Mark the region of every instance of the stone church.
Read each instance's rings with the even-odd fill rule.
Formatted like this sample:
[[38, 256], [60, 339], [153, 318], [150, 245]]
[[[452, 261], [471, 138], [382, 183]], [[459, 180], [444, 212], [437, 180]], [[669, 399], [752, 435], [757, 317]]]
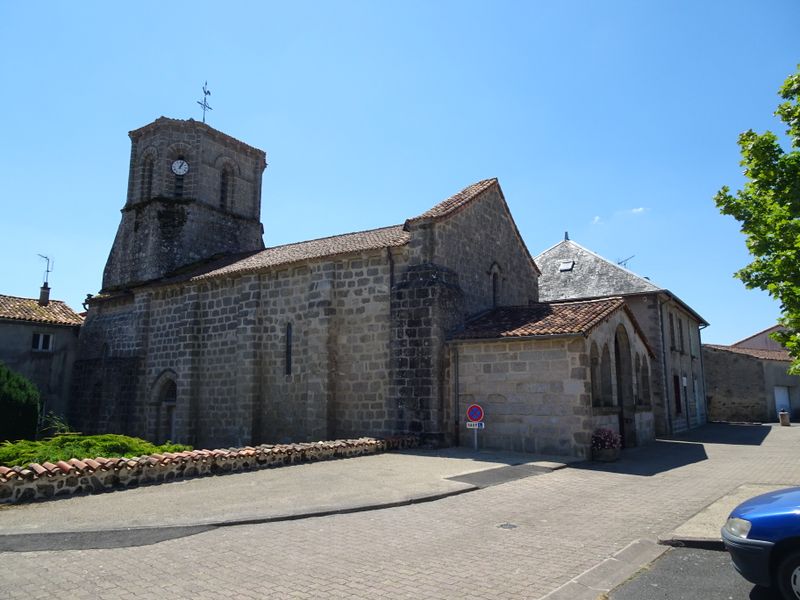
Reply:
[[[83, 432], [123, 432], [158, 441], [169, 439], [204, 448], [414, 432], [431, 444], [466, 443], [465, 407], [474, 401], [486, 405], [486, 426], [480, 442], [487, 447], [587, 456], [592, 429], [603, 424], [619, 430], [629, 446], [654, 437], [648, 373], [653, 351], [629, 307], [619, 298], [539, 302], [539, 270], [519, 233], [496, 178], [477, 182], [404, 223], [377, 229], [265, 248], [260, 218], [262, 174], [266, 166], [265, 153], [198, 121], [161, 118], [129, 134], [132, 144], [127, 197], [99, 293], [89, 297], [73, 379], [70, 421]], [[590, 361], [599, 348], [609, 350], [614, 353], [608, 369], [594, 369]], [[622, 420], [613, 405], [630, 406], [630, 419]]]

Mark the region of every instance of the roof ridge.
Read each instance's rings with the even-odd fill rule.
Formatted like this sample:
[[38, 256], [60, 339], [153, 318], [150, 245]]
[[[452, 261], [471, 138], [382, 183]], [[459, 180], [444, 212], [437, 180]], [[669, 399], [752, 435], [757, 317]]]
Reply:
[[751, 339], [755, 337], [768, 332], [772, 333], [772, 330], [777, 330], [783, 326], [779, 323], [775, 324], [770, 326], [750, 335], [735, 342], [730, 345], [735, 346]]
[[338, 234], [294, 242], [272, 246], [265, 247], [265, 248], [256, 252], [256, 254], [261, 252], [308, 243], [332, 239], [342, 237], [349, 235], [355, 235], [374, 232], [396, 228], [403, 228], [402, 223], [393, 225], [369, 229]]
[[[26, 297], [22, 297], [13, 295], [5, 294], [0, 293], [0, 297], [13, 298], [13, 299], [26, 300], [34, 301], [38, 302], [38, 298]], [[62, 300], [50, 299], [49, 303], [57, 302], [62, 304], [66, 304], [66, 302]]]
[[493, 184], [499, 183], [498, 177], [492, 177], [475, 182], [465, 187], [458, 192], [441, 201], [421, 214], [410, 218], [406, 220], [406, 224], [420, 221], [428, 219], [436, 219], [441, 218], [450, 214], [464, 206], [479, 195]]
[[569, 244], [575, 246], [584, 251], [601, 260], [612, 267], [616, 268], [652, 285], [660, 290], [666, 290], [666, 289], [647, 278], [627, 268], [615, 263], [573, 240], [569, 239], [570, 240], [562, 240], [541, 253], [535, 258], [537, 258], [563, 244]]

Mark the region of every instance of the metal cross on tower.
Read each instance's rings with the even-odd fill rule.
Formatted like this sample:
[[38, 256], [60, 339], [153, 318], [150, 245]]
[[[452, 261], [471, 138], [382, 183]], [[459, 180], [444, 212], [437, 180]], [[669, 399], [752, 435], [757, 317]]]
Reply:
[[207, 80], [202, 88], [204, 95], [203, 100], [196, 102], [203, 108], [203, 123], [205, 123], [206, 117], [206, 112], [214, 109], [207, 104], [207, 97], [211, 95], [210, 91], [207, 87]]

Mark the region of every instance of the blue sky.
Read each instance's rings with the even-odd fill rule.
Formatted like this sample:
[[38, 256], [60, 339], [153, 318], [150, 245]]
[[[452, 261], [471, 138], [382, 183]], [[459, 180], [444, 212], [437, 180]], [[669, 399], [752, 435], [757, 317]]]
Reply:
[[0, 229], [0, 294], [37, 296], [45, 264], [36, 254], [54, 256], [53, 295], [78, 309], [86, 294], [97, 292], [125, 199], [130, 147], [127, 132], [162, 116], [201, 119], [198, 101], [205, 79], [211, 88], [209, 124], [267, 152], [269, 165], [263, 179], [262, 215], [267, 246], [403, 222], [475, 181], [496, 175], [532, 255], [558, 243], [567, 229], [572, 239], [613, 261], [633, 256], [627, 267], [677, 294], [712, 324], [702, 336], [711, 343], [731, 343], [775, 323], [779, 305], [762, 292], [745, 289], [731, 274], [750, 260], [736, 221], [719, 214], [711, 198], [721, 185], [742, 185], [736, 136], [745, 129], [784, 131], [774, 114], [781, 82], [800, 64], [800, 4], [796, 0], [730, 1], [531, 1], [459, 2], [406, 0], [359, 2], [0, 2], [0, 177], [3, 181]]

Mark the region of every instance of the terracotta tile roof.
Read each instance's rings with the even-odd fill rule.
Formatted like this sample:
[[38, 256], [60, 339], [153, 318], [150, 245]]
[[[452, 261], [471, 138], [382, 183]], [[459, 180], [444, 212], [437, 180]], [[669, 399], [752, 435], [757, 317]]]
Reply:
[[0, 465], [0, 484], [16, 479], [32, 480], [60, 475], [82, 475], [105, 471], [123, 469], [138, 469], [175, 463], [182, 464], [197, 462], [218, 461], [228, 461], [245, 458], [261, 459], [265, 460], [272, 456], [290, 456], [297, 462], [314, 458], [314, 454], [326, 453], [336, 456], [347, 456], [352, 448], [367, 447], [400, 448], [415, 445], [419, 439], [412, 435], [398, 435], [381, 438], [363, 437], [355, 439], [339, 439], [330, 441], [308, 442], [273, 445], [269, 444], [236, 448], [207, 450], [203, 449], [140, 456], [107, 458], [103, 457], [62, 460], [55, 462], [31, 463], [26, 466], [8, 466]]
[[553, 336], [581, 334], [586, 335], [597, 325], [617, 310], [624, 307], [624, 301], [620, 298], [616, 297], [597, 300], [570, 302], [537, 303], [529, 306], [501, 307], [479, 317], [468, 323], [465, 329], [453, 338], [462, 340], [473, 339], [510, 338], [532, 336]]
[[214, 261], [180, 276], [168, 278], [166, 282], [203, 279], [213, 277], [257, 271], [304, 261], [381, 248], [401, 246], [408, 243], [411, 235], [400, 225], [381, 228], [272, 247], [249, 255], [239, 255]]
[[83, 318], [76, 313], [62, 301], [52, 299], [47, 306], [40, 306], [37, 299], [25, 298], [4, 295], [0, 294], [0, 318], [5, 319], [53, 324], [58, 325], [79, 325], [83, 324]]
[[418, 216], [411, 218], [406, 222], [414, 222], [429, 219], [437, 219], [452, 213], [468, 203], [484, 191], [493, 185], [497, 184], [497, 177], [480, 181], [467, 187]]
[[710, 348], [716, 350], [725, 351], [749, 356], [760, 359], [790, 362], [792, 359], [788, 351], [784, 350], [767, 350], [710, 344], [703, 344], [703, 348]]

